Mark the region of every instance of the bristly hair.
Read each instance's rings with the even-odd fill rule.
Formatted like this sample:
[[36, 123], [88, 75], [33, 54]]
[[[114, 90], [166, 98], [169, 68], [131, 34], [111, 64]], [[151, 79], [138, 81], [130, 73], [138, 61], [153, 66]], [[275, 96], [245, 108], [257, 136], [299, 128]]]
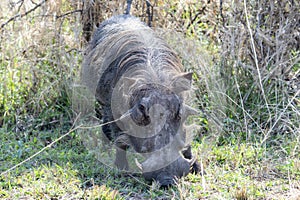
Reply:
[[[122, 15], [120, 16], [113, 17], [103, 23], [96, 32], [89, 46], [86, 51], [86, 58], [83, 63], [82, 78], [86, 85], [95, 93], [96, 89], [106, 93], [110, 91], [114, 86], [120, 77], [125, 75], [137, 80], [142, 84], [154, 83], [169, 87], [171, 83], [171, 78], [177, 75], [183, 71], [181, 63], [179, 59], [172, 49], [171, 50], [165, 42], [155, 34], [153, 30], [145, 25], [136, 18], [129, 15]], [[106, 99], [97, 99], [104, 103]]]

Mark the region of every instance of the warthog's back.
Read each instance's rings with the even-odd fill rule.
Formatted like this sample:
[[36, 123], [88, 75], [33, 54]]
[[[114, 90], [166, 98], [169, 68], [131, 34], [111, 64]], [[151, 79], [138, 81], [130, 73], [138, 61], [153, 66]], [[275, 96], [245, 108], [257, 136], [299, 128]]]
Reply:
[[175, 54], [162, 39], [156, 36], [153, 30], [145, 25], [136, 18], [128, 15], [122, 15], [110, 18], [100, 25], [86, 51], [81, 74], [82, 80], [85, 84], [96, 96], [97, 100], [103, 104], [109, 103], [110, 97], [110, 93], [115, 84], [124, 73], [129, 70], [134, 71], [130, 76], [148, 83], [153, 82], [166, 86], [170, 85], [171, 78], [182, 71], [181, 63]]

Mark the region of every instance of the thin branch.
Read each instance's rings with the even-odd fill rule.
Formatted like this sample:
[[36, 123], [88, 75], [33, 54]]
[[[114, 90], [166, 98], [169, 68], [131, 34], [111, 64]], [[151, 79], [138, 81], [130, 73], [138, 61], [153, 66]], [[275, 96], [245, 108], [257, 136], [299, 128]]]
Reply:
[[34, 7], [28, 11], [22, 14], [18, 14], [14, 16], [5, 22], [6, 23], [1, 24], [0, 30], [1, 29], [2, 29], [8, 24], [12, 21], [13, 21], [17, 18], [21, 18], [25, 16], [34, 11], [48, 1], [49, 0], [44, 0], [38, 4]]
[[268, 102], [266, 98], [265, 92], [263, 87], [261, 75], [258, 62], [255, 46], [252, 31], [250, 25], [249, 18], [247, 10], [247, 6], [246, 2], [248, 1], [244, 0], [244, 10], [246, 19], [247, 27], [248, 28], [251, 42], [251, 45], [254, 56], [255, 63], [258, 75], [259, 82], [262, 94], [263, 97], [269, 114], [269, 118], [271, 118], [270, 110], [269, 107]]
[[15, 4], [19, 4], [20, 2], [20, 5], [18, 7], [18, 12], [19, 12], [24, 3], [24, 0], [21, 0]]
[[82, 9], [78, 9], [78, 10], [69, 11], [69, 12], [59, 15], [52, 14], [48, 14], [36, 15], [32, 17], [44, 17], [42, 18], [47, 17], [52, 17], [56, 19], [59, 19], [64, 17], [78, 12], [82, 13], [83, 11]]
[[224, 28], [225, 26], [225, 18], [223, 12], [223, 0], [220, 0], [220, 15], [222, 19], [222, 22]]
[[82, 12], [84, 11], [82, 9], [78, 9], [76, 10], [70, 11], [61, 15], [57, 16], [56, 15], [56, 19], [58, 19], [64, 17], [68, 15], [73, 14], [77, 12], [83, 13]]
[[200, 15], [204, 13], [206, 9], [206, 5], [204, 5], [200, 11], [200, 8], [193, 18], [191, 17], [193, 16], [190, 16], [190, 20], [189, 24], [188, 24], [186, 29], [188, 30], [198, 18]]
[[265, 144], [264, 143], [268, 138], [268, 137], [275, 127], [279, 121], [279, 119], [280, 121], [283, 115], [286, 111], [288, 107], [290, 107], [294, 100], [297, 99], [298, 95], [300, 94], [300, 90], [299, 89], [296, 93], [291, 99], [283, 110], [280, 114], [276, 120], [273, 125], [265, 135], [263, 140], [261, 141], [261, 145]]

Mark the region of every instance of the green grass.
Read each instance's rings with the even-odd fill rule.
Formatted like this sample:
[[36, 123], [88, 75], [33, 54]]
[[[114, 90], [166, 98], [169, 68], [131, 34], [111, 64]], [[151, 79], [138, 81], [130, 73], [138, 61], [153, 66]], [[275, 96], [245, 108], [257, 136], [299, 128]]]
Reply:
[[[44, 199], [48, 198], [57, 199], [61, 198], [84, 199], [127, 199], [131, 197], [146, 199], [196, 199], [200, 198], [213, 199], [281, 199], [293, 195], [300, 195], [299, 187], [300, 181], [300, 159], [291, 157], [279, 158], [271, 150], [246, 143], [230, 144], [219, 146], [212, 141], [205, 139], [193, 143], [193, 151], [197, 156], [205, 172], [203, 176], [199, 174], [190, 174], [186, 177], [179, 180], [179, 184], [168, 189], [160, 189], [156, 183], [145, 182], [140, 175], [123, 173], [108, 167], [97, 160], [83, 145], [78, 135], [74, 132], [69, 135], [27, 162], [6, 174], [0, 177], [0, 198], [5, 199], [14, 199], [23, 198]], [[50, 142], [61, 135], [61, 128], [48, 131], [41, 131], [27, 139], [19, 134], [1, 129], [1, 136], [0, 169], [1, 173], [20, 162], [41, 149]]]

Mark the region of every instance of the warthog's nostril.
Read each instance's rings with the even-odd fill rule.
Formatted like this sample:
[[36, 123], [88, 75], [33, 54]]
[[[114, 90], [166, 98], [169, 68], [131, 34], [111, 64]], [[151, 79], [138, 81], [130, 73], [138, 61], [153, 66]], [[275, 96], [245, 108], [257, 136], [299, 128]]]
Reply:
[[172, 178], [168, 178], [166, 179], [162, 180], [164, 181], [159, 181], [160, 185], [162, 188], [166, 188], [170, 186], [175, 184], [175, 180]]

